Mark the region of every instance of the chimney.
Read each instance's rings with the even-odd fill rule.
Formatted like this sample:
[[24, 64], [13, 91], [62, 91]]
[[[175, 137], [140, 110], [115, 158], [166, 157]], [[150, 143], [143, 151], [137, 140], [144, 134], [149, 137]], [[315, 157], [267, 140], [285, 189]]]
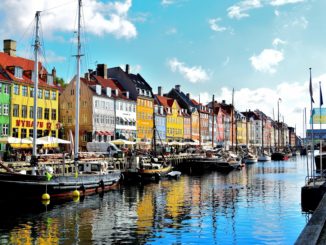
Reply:
[[9, 39], [3, 41], [4, 43], [3, 42], [4, 49], [4, 53], [5, 53], [11, 56], [16, 56], [16, 41]]
[[225, 104], [227, 102], [224, 100], [222, 100], [222, 104]]
[[179, 92], [180, 92], [180, 87], [182, 86], [179, 85], [175, 85], [175, 89]]
[[129, 91], [126, 91], [126, 96], [129, 100]]
[[89, 73], [86, 73], [85, 72], [84, 77], [86, 80], [90, 80], [90, 74]]
[[189, 100], [190, 98], [190, 93], [187, 93], [186, 95]]
[[126, 64], [125, 71], [126, 74], [129, 74], [130, 70], [130, 68], [129, 64]]
[[97, 69], [96, 71], [97, 75], [103, 77], [105, 79], [107, 79], [107, 65], [105, 64], [99, 64], [97, 65]]
[[162, 96], [162, 87], [160, 86], [158, 86], [158, 95], [161, 96]]
[[52, 71], [52, 75], [54, 82], [56, 78], [56, 71], [55, 67], [53, 67]]
[[118, 91], [120, 90], [116, 89], [115, 90], [115, 95], [118, 96]]

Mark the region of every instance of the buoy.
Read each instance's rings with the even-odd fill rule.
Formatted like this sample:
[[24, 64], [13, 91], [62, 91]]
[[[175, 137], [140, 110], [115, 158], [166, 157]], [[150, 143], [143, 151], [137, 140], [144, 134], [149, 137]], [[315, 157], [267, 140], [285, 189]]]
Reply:
[[80, 198], [79, 196], [74, 196], [73, 199], [74, 202], [79, 202]]
[[48, 193], [44, 193], [42, 196], [42, 200], [50, 200], [50, 195]]
[[79, 197], [80, 196], [80, 192], [78, 190], [74, 190], [72, 194], [74, 198], [75, 197]]
[[42, 204], [45, 206], [49, 205], [50, 204], [50, 200], [42, 200]]

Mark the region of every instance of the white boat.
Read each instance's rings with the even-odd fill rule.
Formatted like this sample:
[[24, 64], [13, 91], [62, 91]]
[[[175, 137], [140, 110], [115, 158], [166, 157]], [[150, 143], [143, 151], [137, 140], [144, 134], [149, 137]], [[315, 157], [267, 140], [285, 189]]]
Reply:
[[261, 162], [271, 161], [271, 157], [268, 155], [263, 154], [259, 156], [258, 157], [258, 161]]

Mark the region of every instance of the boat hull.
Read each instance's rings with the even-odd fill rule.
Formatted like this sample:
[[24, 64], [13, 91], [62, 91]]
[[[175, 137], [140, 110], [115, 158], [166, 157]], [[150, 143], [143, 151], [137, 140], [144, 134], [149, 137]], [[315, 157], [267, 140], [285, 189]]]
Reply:
[[[321, 167], [320, 164], [320, 155], [316, 155], [315, 158], [315, 163], [316, 171], [319, 172], [320, 172], [321, 169], [319, 168]], [[322, 160], [322, 170], [325, 171], [326, 169], [326, 155], [324, 154], [321, 155], [322, 157], [321, 156]]]
[[240, 166], [239, 162], [235, 161], [231, 161], [231, 162], [217, 158], [192, 158], [194, 159], [190, 159], [188, 163], [189, 163], [190, 167], [194, 169], [205, 170], [213, 170], [221, 172], [227, 172], [231, 171], [240, 167]]
[[271, 157], [269, 156], [263, 155], [258, 157], [258, 161], [261, 162], [271, 161]]
[[285, 153], [279, 152], [274, 152], [273, 154], [272, 152], [271, 159], [271, 160], [278, 161], [287, 160], [287, 157]]
[[74, 190], [79, 190], [81, 196], [93, 194], [111, 189], [118, 184], [121, 177], [120, 171], [114, 171], [110, 173], [101, 175], [91, 174], [87, 175], [83, 173], [76, 178], [73, 176], [53, 176], [49, 182], [45, 176], [26, 175], [11, 173], [0, 173], [0, 186], [2, 197], [15, 198], [37, 199], [41, 200], [43, 194], [48, 193], [51, 199], [62, 198], [71, 198]]

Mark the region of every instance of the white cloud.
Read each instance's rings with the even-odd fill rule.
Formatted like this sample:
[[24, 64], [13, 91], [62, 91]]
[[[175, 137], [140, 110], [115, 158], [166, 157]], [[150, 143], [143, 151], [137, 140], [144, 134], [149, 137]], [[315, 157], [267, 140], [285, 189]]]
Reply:
[[170, 68], [173, 72], [178, 72], [186, 79], [192, 83], [196, 83], [205, 81], [209, 79], [209, 76], [207, 72], [200, 66], [187, 67], [184, 63], [179, 61], [177, 58], [173, 58], [168, 61], [168, 64]]
[[[41, 12], [41, 21], [44, 35], [52, 36], [55, 31], [71, 32], [76, 30], [76, 24], [77, 2], [67, 3], [67, 0], [59, 0], [55, 1], [37, 0], [24, 1], [14, 0], [2, 0], [0, 7], [0, 13], [2, 16], [2, 23], [5, 23], [1, 31], [7, 35], [24, 33], [32, 21], [36, 11], [39, 10], [45, 10]], [[105, 3], [99, 0], [85, 0], [83, 3], [83, 20], [85, 20], [85, 28], [87, 32], [97, 35], [111, 34], [118, 38], [133, 38], [137, 36], [137, 31], [135, 25], [128, 19], [128, 13], [132, 5], [132, 0], [124, 0]]]
[[284, 59], [283, 53], [280, 51], [272, 49], [265, 49], [257, 56], [253, 56], [248, 60], [250, 60], [253, 67], [257, 70], [261, 72], [275, 73], [276, 72], [276, 68], [275, 68], [278, 64], [280, 62]]
[[[283, 100], [279, 104], [280, 121], [284, 119], [284, 121], [287, 125], [292, 127], [296, 127], [297, 133], [302, 136], [303, 128], [303, 111], [306, 107], [307, 118], [309, 117], [310, 104], [309, 85], [309, 79], [308, 68], [307, 71], [307, 78], [301, 81], [291, 82], [283, 82], [273, 88], [262, 87], [254, 89], [244, 88], [236, 89], [234, 95], [234, 102], [236, 110], [243, 112], [250, 110], [258, 109], [262, 111], [273, 119], [273, 110], [274, 112], [274, 120], [277, 120], [277, 101], [279, 97]], [[215, 94], [215, 100], [219, 101], [226, 100], [226, 103], [231, 104], [232, 100], [232, 88], [222, 87], [219, 93]], [[313, 85], [315, 104], [317, 108], [319, 104], [319, 81], [326, 81], [326, 74], [323, 74], [312, 79]], [[212, 92], [200, 92], [200, 101], [203, 103], [209, 103], [212, 99]], [[195, 100], [199, 100], [199, 96], [194, 96]], [[307, 119], [307, 125], [309, 123]]]
[[219, 32], [223, 32], [223, 31], [227, 30], [227, 28], [222, 26], [219, 26], [218, 22], [222, 21], [221, 20], [220, 18], [215, 18], [217, 19], [209, 19], [208, 24], [209, 22], [210, 28], [214, 31]]
[[250, 9], [259, 8], [263, 6], [260, 0], [244, 0], [232, 6], [227, 9], [228, 15], [231, 18], [237, 19], [241, 19], [247, 17], [249, 17], [249, 14], [247, 13]]
[[162, 0], [161, 3], [161, 4], [165, 6], [170, 5], [176, 2], [173, 0]]
[[277, 10], [274, 11], [275, 16], [279, 16], [280, 14], [281, 13]]
[[168, 35], [173, 35], [177, 33], [177, 29], [174, 27], [171, 28], [166, 31], [167, 36]]
[[303, 28], [304, 29], [306, 29], [309, 23], [307, 19], [303, 16], [297, 19], [292, 22], [292, 26], [299, 26]]
[[279, 6], [288, 4], [292, 4], [302, 2], [304, 2], [304, 0], [272, 0], [270, 3], [270, 5], [275, 6]]
[[276, 49], [279, 45], [283, 45], [286, 44], [286, 41], [284, 41], [278, 38], [275, 38], [272, 43], [272, 44]]

